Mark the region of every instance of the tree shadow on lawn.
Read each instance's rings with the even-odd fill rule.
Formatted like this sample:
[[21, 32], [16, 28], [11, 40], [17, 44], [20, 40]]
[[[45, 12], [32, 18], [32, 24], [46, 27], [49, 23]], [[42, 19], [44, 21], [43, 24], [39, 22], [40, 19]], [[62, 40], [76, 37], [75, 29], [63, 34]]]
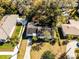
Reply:
[[66, 57], [66, 53], [62, 53], [60, 57], [57, 59], [68, 59]]
[[50, 44], [53, 46], [54, 44], [55, 46], [56, 40], [53, 40], [51, 42], [50, 40]]
[[61, 39], [65, 39], [65, 36], [64, 38], [62, 30], [59, 26], [58, 31], [59, 34]]
[[32, 50], [37, 51], [39, 51], [43, 45], [42, 41], [41, 43], [36, 43], [36, 45], [34, 46], [32, 46]]
[[0, 46], [3, 46], [4, 45], [3, 41], [1, 44], [0, 42]]

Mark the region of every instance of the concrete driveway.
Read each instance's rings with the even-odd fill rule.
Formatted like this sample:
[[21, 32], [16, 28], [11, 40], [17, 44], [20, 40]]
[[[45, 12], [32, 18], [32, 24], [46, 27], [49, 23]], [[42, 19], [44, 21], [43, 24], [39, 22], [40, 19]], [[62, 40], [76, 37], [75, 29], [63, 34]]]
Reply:
[[31, 38], [28, 38], [27, 43], [26, 51], [25, 52], [24, 59], [30, 59], [30, 53], [32, 45], [31, 47], [30, 42], [31, 44]]

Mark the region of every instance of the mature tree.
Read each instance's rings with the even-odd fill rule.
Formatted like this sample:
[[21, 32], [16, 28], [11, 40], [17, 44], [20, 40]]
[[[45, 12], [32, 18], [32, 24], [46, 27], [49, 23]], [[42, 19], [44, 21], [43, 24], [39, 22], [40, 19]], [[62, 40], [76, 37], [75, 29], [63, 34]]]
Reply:
[[23, 9], [25, 10], [24, 11], [23, 14], [27, 16], [25, 17], [28, 17], [31, 11], [32, 10], [28, 7], [27, 7]]
[[17, 8], [15, 4], [14, 5], [13, 1], [9, 1], [11, 2], [2, 2], [0, 3], [1, 7], [3, 7], [5, 10], [5, 14], [17, 14]]
[[41, 58], [42, 59], [55, 59], [55, 55], [53, 54], [49, 51], [45, 51]]
[[39, 6], [42, 4], [42, 0], [33, 0], [33, 2], [32, 2], [34, 6], [38, 7]]
[[0, 9], [0, 15], [3, 15], [5, 12], [5, 8], [4, 10], [1, 6]]

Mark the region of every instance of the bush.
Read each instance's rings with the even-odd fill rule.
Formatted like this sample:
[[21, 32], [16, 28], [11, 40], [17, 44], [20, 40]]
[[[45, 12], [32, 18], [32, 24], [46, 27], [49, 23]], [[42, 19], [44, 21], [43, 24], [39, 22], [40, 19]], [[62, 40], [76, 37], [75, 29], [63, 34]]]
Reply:
[[41, 58], [42, 59], [55, 59], [55, 55], [54, 55], [49, 51], [45, 51]]
[[32, 39], [32, 41], [36, 42], [38, 40], [36, 36], [33, 36]]
[[78, 48], [74, 51], [77, 53], [79, 53], [79, 48]]
[[56, 42], [56, 40], [54, 40], [49, 43], [52, 45], [54, 45]]
[[17, 26], [21, 26], [23, 24], [19, 22], [16, 23]]
[[70, 41], [67, 40], [65, 41], [64, 42], [63, 40], [62, 45], [68, 45], [66, 44]]
[[68, 40], [72, 40], [74, 36], [69, 34], [68, 36]]

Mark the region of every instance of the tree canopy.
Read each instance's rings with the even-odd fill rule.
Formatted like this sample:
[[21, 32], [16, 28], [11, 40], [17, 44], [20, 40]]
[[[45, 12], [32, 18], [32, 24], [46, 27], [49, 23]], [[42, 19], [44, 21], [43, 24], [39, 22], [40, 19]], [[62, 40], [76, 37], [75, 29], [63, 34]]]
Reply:
[[49, 51], [45, 51], [42, 56], [41, 59], [55, 59], [55, 55], [53, 54]]

